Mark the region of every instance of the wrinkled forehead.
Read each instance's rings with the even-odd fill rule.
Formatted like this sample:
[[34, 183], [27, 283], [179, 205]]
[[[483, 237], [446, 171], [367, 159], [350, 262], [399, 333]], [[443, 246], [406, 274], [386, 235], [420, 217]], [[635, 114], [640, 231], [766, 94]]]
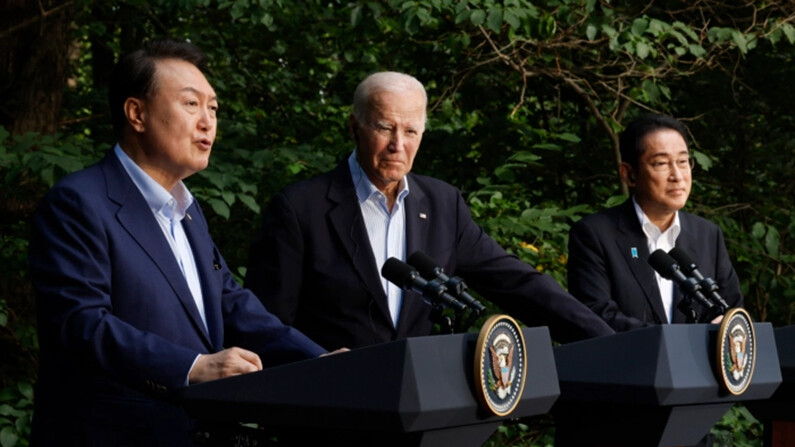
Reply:
[[422, 92], [414, 91], [404, 91], [400, 92], [388, 90], [381, 90], [372, 93], [369, 97], [367, 115], [370, 120], [390, 120], [395, 122], [417, 126], [424, 126], [426, 115], [426, 105], [424, 96]]

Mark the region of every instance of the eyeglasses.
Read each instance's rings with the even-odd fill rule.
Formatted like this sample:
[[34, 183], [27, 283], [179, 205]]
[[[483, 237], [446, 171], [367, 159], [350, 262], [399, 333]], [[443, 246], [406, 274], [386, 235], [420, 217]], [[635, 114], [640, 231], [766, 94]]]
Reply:
[[658, 160], [652, 161], [649, 165], [653, 171], [659, 173], [670, 172], [675, 165], [678, 171], [691, 171], [695, 166], [695, 158], [684, 157], [674, 160]]

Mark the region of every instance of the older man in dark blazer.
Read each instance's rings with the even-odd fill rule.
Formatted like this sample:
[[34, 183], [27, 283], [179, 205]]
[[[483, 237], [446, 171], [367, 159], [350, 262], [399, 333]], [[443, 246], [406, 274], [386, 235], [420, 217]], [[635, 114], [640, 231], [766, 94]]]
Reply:
[[193, 422], [175, 400], [175, 391], [189, 384], [260, 370], [263, 366], [316, 357], [326, 351], [299, 332], [285, 325], [267, 311], [252, 293], [238, 285], [210, 237], [204, 216], [181, 180], [206, 167], [216, 132], [217, 96], [199, 69], [203, 56], [193, 44], [167, 40], [154, 42], [122, 59], [115, 69], [110, 88], [111, 110], [119, 143], [97, 164], [63, 179], [46, 194], [35, 217], [29, 253], [32, 279], [37, 297], [40, 364], [36, 393], [32, 443], [41, 446], [191, 446]]
[[472, 289], [529, 325], [549, 325], [553, 338], [563, 342], [614, 333], [605, 323], [560, 287], [551, 277], [542, 274], [505, 251], [474, 222], [460, 193], [450, 185], [432, 178], [410, 173], [425, 127], [427, 98], [424, 88], [415, 78], [401, 73], [387, 72], [372, 74], [358, 86], [354, 95], [354, 109], [348, 125], [357, 149], [332, 172], [290, 186], [275, 195], [264, 216], [264, 222], [253, 243], [245, 284], [261, 298], [268, 309], [288, 324], [294, 325], [325, 347], [358, 347], [431, 333], [430, 308], [415, 292], [404, 292], [380, 276], [381, 267], [390, 256], [402, 260], [419, 249], [438, 262], [448, 275], [461, 276]]
[[[686, 143], [686, 130], [681, 123], [670, 117], [659, 115], [644, 115], [628, 125], [620, 139], [620, 147], [623, 161], [620, 166], [620, 177], [632, 189], [633, 195], [622, 204], [586, 217], [575, 224], [570, 231], [568, 274], [569, 291], [604, 319], [617, 332], [656, 324], [685, 323], [688, 317], [680, 305], [683, 299], [681, 291], [670, 281], [660, 277], [648, 263], [649, 254], [658, 248], [668, 252], [674, 247], [681, 249], [693, 259], [703, 275], [714, 279], [719, 287], [719, 293], [731, 307], [742, 307], [743, 301], [738, 278], [727, 253], [722, 232], [718, 226], [702, 218], [680, 210], [685, 206], [690, 193], [693, 162]], [[695, 312], [702, 316], [706, 315], [705, 309], [695, 303]]]

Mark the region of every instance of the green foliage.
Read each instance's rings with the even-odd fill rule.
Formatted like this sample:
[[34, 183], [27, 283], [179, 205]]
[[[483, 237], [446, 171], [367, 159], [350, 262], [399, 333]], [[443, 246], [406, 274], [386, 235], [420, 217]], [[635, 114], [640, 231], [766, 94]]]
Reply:
[[[35, 205], [47, 188], [64, 175], [100, 159], [113, 144], [105, 103], [107, 70], [117, 55], [138, 46], [144, 39], [167, 35], [188, 38], [209, 53], [208, 77], [221, 99], [219, 130], [210, 167], [186, 181], [202, 204], [215, 240], [235, 273], [246, 264], [248, 244], [259, 223], [259, 214], [274, 193], [287, 184], [329, 169], [353, 149], [346, 126], [354, 87], [364, 76], [379, 69], [409, 72], [425, 83], [429, 96], [429, 122], [413, 171], [441, 178], [461, 189], [477, 222], [510, 251], [565, 284], [568, 228], [578, 218], [626, 198], [617, 178], [616, 136], [631, 117], [648, 108], [681, 117], [689, 125], [698, 166], [688, 209], [720, 224], [754, 319], [791, 325], [795, 308], [795, 260], [793, 255], [795, 119], [785, 98], [793, 98], [795, 8], [785, 2], [708, 2], [668, 2], [572, 0], [392, 0], [388, 1], [130, 0], [123, 2], [76, 1], [69, 84], [64, 91], [63, 119], [57, 135], [11, 135], [0, 127], [0, 242], [0, 261], [5, 266], [0, 287], [0, 351], [10, 353], [10, 361], [0, 364], [0, 388], [21, 393], [17, 385], [35, 380], [36, 349], [32, 295], [26, 273], [27, 226]], [[488, 445], [551, 445], [552, 422], [542, 419], [504, 425]], [[757, 427], [736, 409], [717, 428], [739, 430], [751, 440]], [[26, 433], [7, 414], [0, 424], [0, 447], [9, 444], [13, 434], [22, 446]], [[29, 416], [30, 404], [17, 397], [0, 402]]]
[[524, 447], [550, 447], [554, 446], [554, 438], [555, 430], [553, 421], [551, 417], [547, 415], [543, 415], [529, 419], [507, 422], [501, 425], [495, 433], [484, 445], [484, 447], [497, 447], [501, 446]]
[[761, 447], [763, 444], [763, 425], [748, 411], [746, 407], [740, 404], [736, 404], [721, 420], [711, 431], [715, 437], [714, 447]]
[[10, 387], [0, 390], [0, 447], [4, 447], [27, 446], [31, 428], [31, 420], [33, 405], [33, 386], [28, 382], [18, 382], [15, 387]]

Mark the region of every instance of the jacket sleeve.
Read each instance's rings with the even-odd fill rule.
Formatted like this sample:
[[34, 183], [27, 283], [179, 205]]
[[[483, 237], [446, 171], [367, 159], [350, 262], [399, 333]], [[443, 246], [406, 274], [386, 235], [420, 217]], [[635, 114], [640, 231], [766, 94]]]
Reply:
[[518, 318], [527, 325], [548, 325], [553, 339], [559, 342], [568, 342], [615, 333], [610, 327], [589, 309], [564, 290], [552, 277], [541, 273], [514, 255], [508, 253], [479, 227], [473, 220], [462, 196], [456, 191], [457, 238], [456, 242], [457, 264], [456, 272], [466, 279], [471, 286], [483, 296]]

